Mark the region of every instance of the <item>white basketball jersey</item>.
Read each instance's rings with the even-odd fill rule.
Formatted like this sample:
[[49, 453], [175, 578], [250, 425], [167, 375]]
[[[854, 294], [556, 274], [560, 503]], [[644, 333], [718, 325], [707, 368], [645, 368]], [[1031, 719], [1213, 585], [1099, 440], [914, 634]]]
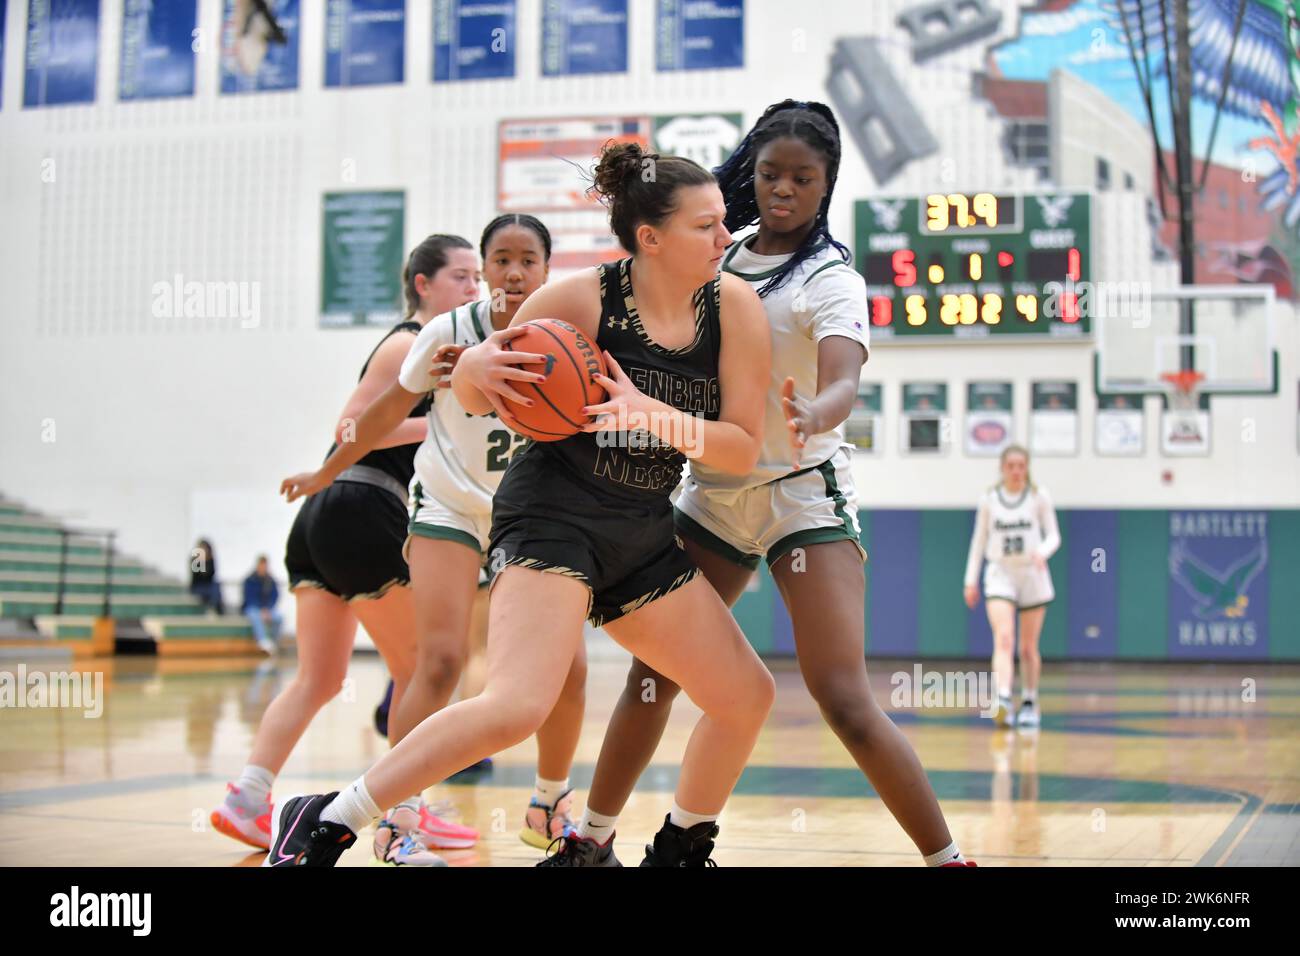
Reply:
[[494, 413], [480, 417], [468, 414], [450, 389], [438, 389], [431, 369], [435, 351], [444, 344], [479, 345], [490, 332], [489, 302], [478, 301], [431, 319], [421, 331], [404, 362], [398, 380], [404, 389], [417, 393], [432, 392], [427, 435], [414, 456], [415, 476], [425, 493], [448, 508], [467, 514], [490, 514], [492, 498], [512, 455], [528, 441], [504, 426]]
[[1027, 485], [1018, 496], [1012, 496], [999, 484], [988, 492], [985, 499], [988, 510], [988, 537], [983, 556], [989, 561], [1010, 565], [1028, 564], [1044, 542], [1044, 534], [1040, 515], [1039, 500], [1040, 490]]
[[[691, 474], [703, 489], [742, 489], [761, 485], [793, 472], [792, 448], [781, 401], [781, 389], [786, 377], [794, 378], [796, 394], [809, 400], [817, 394], [818, 346], [821, 340], [832, 335], [849, 338], [869, 348], [868, 309], [864, 280], [829, 243], [796, 267], [782, 286], [762, 299], [772, 334], [772, 371], [766, 402], [763, 446], [754, 472], [741, 476], [725, 474], [691, 462]], [[721, 269], [746, 280], [757, 293], [788, 259], [789, 255], [761, 256], [751, 252], [745, 239], [731, 247]], [[799, 456], [801, 468], [820, 465], [846, 446], [843, 422], [834, 429], [809, 437]]]

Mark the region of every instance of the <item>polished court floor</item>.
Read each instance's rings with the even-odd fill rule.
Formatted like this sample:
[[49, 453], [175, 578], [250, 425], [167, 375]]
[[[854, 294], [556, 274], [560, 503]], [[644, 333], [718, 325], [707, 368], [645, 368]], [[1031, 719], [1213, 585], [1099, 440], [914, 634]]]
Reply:
[[[1300, 668], [1249, 664], [1205, 666], [1049, 665], [1042, 692], [1043, 726], [1037, 733], [994, 730], [970, 710], [890, 707], [890, 674], [911, 670], [911, 663], [872, 661], [873, 687], [922, 758], [959, 845], [983, 866], [1195, 866], [1300, 864]], [[262, 857], [209, 829], [206, 815], [245, 760], [260, 713], [295, 664], [291, 655], [276, 662], [257, 660], [191, 661], [123, 656], [89, 665], [104, 675], [104, 704], [98, 718], [70, 708], [0, 707], [0, 865], [256, 865]], [[716, 859], [722, 866], [919, 866], [913, 847], [822, 721], [792, 662], [777, 662], [778, 702], [723, 819]], [[387, 676], [376, 657], [357, 655], [343, 693], [322, 712], [277, 782], [277, 792], [331, 790], [349, 782], [386, 748], [370, 721]], [[533, 783], [531, 741], [498, 756], [492, 771], [433, 788], [429, 798], [451, 800], [483, 836], [475, 849], [445, 854], [453, 865], [527, 866], [542, 857], [515, 835]], [[633, 864], [670, 805], [677, 760], [697, 711], [683, 699], [676, 708], [664, 743], [619, 824], [620, 857]], [[586, 725], [573, 773], [580, 805], [626, 667], [617, 659], [591, 662]], [[67, 670], [69, 662], [5, 658], [0, 671]], [[368, 839], [343, 857], [342, 865], [365, 865], [369, 861]]]

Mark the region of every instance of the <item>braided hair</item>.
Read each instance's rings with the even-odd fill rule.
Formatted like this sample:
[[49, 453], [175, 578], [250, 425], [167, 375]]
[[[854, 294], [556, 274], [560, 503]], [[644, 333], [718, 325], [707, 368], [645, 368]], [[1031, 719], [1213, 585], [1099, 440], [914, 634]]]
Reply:
[[727, 210], [725, 225], [733, 233], [759, 221], [760, 215], [755, 189], [755, 169], [759, 153], [768, 144], [777, 139], [792, 138], [803, 142], [822, 156], [826, 164], [827, 189], [813, 224], [799, 247], [782, 266], [758, 291], [761, 298], [783, 286], [795, 269], [827, 243], [834, 247], [846, 263], [852, 260], [851, 252], [829, 233], [828, 212], [840, 164], [841, 146], [838, 124], [828, 106], [818, 102], [803, 102], [787, 99], [767, 108], [730, 157], [713, 171], [723, 195]]
[[487, 224], [481, 235], [480, 254], [483, 259], [487, 259], [487, 248], [492, 237], [499, 229], [509, 226], [519, 226], [533, 231], [540, 240], [543, 246], [545, 260], [549, 262], [552, 250], [551, 234], [545, 225], [537, 218], [528, 214], [509, 213], [500, 215]]

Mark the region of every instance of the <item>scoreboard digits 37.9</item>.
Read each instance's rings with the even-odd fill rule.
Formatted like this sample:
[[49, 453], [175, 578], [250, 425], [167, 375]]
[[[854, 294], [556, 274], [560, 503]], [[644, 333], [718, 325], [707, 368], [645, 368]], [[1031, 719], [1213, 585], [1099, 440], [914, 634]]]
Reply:
[[1079, 309], [1079, 287], [1090, 278], [1090, 196], [1072, 193], [1015, 195], [938, 193], [922, 197], [861, 200], [855, 204], [855, 265], [866, 281], [873, 340], [887, 340], [914, 336], [978, 339], [1004, 335], [1041, 335], [1047, 338], [1076, 340], [1091, 333], [1089, 317]]

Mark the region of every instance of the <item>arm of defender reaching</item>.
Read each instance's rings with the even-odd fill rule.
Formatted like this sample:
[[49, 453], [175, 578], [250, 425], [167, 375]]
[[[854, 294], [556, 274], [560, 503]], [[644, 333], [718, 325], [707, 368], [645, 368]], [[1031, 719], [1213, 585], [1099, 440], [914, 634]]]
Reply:
[[797, 326], [817, 343], [817, 391], [813, 397], [798, 396], [794, 390], [794, 380], [788, 377], [782, 386], [782, 404], [794, 452], [793, 463], [797, 469], [800, 464], [800, 451], [811, 436], [835, 429], [849, 417], [857, 396], [862, 367], [868, 359], [869, 339], [868, 307], [864, 279], [845, 264], [837, 263], [816, 273], [795, 296], [796, 306], [793, 317]]
[[[335, 443], [341, 445], [348, 440], [357, 419], [367, 407], [397, 380], [403, 363], [418, 337], [400, 331], [383, 342], [372, 358], [365, 374], [350, 396], [336, 425], [334, 436]], [[389, 433], [379, 436], [371, 449], [380, 449], [421, 442], [424, 438], [426, 423], [421, 419], [397, 422]]]
[[[325, 489], [348, 467], [358, 462], [396, 429], [419, 401], [421, 396], [407, 391], [396, 381], [383, 393], [367, 406], [355, 423], [355, 435], [343, 434], [345, 440], [338, 444], [322, 466], [314, 472], [298, 474], [285, 479], [279, 489], [289, 503], [302, 496], [315, 494]], [[416, 419], [422, 430], [427, 426], [423, 419]]]

